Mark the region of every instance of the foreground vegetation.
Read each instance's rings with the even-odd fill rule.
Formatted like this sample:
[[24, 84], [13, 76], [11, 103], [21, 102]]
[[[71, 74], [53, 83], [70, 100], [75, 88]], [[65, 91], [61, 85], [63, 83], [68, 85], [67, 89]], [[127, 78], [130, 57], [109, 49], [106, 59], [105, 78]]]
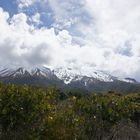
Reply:
[[102, 95], [97, 95], [93, 93], [89, 94], [83, 94], [76, 91], [65, 93], [58, 89], [54, 87], [44, 88], [25, 86], [6, 85], [0, 84], [0, 140], [132, 140], [140, 140], [140, 93], [136, 93], [127, 95], [123, 95], [112, 92]]

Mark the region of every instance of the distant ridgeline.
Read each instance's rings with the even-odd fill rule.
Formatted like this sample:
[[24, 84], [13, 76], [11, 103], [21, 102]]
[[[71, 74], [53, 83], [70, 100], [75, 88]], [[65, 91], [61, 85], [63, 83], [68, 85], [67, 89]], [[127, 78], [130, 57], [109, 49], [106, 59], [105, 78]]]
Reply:
[[4, 82], [5, 83], [19, 84], [21, 85], [25, 84], [30, 85], [35, 85], [44, 86], [46, 87], [54, 85], [64, 90], [70, 90], [74, 89], [81, 90], [88, 92], [101, 92], [114, 91], [123, 93], [127, 93], [136, 92], [140, 91], [140, 85], [135, 79], [129, 78], [125, 78], [123, 79], [112, 76], [104, 72], [92, 69], [92, 70], [82, 72], [77, 70], [73, 70], [69, 68], [59, 68], [52, 70], [48, 68], [44, 67], [34, 68], [28, 69], [21, 67], [19, 68], [0, 68], [0, 81]]
[[135, 93], [127, 95], [123, 95], [111, 92], [104, 94], [96, 95], [98, 94], [83, 94], [83, 92], [78, 91], [64, 92], [54, 87], [44, 88], [35, 87], [27, 86], [6, 85], [0, 84], [0, 139], [3, 140], [77, 140], [140, 140], [140, 93]]

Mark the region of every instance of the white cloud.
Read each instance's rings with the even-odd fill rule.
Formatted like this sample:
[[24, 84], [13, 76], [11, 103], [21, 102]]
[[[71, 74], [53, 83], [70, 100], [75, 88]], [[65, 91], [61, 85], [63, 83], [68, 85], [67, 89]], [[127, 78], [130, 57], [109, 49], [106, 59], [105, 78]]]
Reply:
[[30, 21], [36, 24], [37, 25], [41, 24], [42, 23], [40, 19], [40, 17], [41, 17], [39, 13], [37, 13], [31, 17]]
[[79, 22], [84, 22], [84, 17], [87, 17], [86, 12], [84, 8], [85, 8], [85, 0], [76, 1], [74, 0], [66, 0], [68, 1], [62, 0], [48, 0], [48, 4], [49, 4], [54, 14], [55, 21], [54, 26], [54, 27], [62, 29], [63, 28], [69, 28], [74, 25], [78, 23]]
[[43, 4], [47, 2], [49, 0], [15, 0], [17, 1], [19, 10], [21, 10], [25, 8], [27, 8], [35, 4], [36, 3], [43, 3]]
[[18, 4], [19, 3], [18, 7], [21, 9], [23, 9], [23, 8], [31, 6], [36, 0], [17, 0]]
[[138, 72], [140, 69], [139, 65], [140, 61], [139, 55], [140, 49], [140, 44], [139, 40], [140, 34], [140, 27], [139, 29], [140, 21], [140, 1], [138, 0], [103, 0], [105, 1], [99, 0], [86, 0], [86, 6], [85, 6], [88, 12], [93, 19], [89, 24], [84, 25], [82, 24], [78, 27], [81, 32], [85, 35], [85, 40], [87, 40], [87, 42], [91, 42], [91, 44], [95, 41], [100, 47], [100, 49], [106, 48], [112, 52], [108, 57], [109, 59], [104, 58], [103, 60], [103, 64], [101, 65], [100, 69], [105, 69], [110, 72], [115, 74], [122, 75], [129, 75], [133, 77], [134, 76], [138, 78], [140, 75], [139, 76]]
[[[38, 64], [50, 65], [54, 67], [61, 66], [70, 66], [76, 68], [82, 68], [93, 67], [97, 69], [104, 70], [114, 75], [119, 76], [129, 76], [134, 77], [140, 80], [140, 76], [139, 72], [140, 68], [140, 27], [139, 29], [140, 21], [140, 0], [103, 0], [79, 0], [81, 1], [69, 0], [66, 1], [62, 0], [49, 0], [49, 6], [51, 7], [55, 21], [52, 28], [43, 27], [39, 29], [33, 25], [29, 25], [28, 21], [31, 17], [28, 17], [26, 14], [22, 13], [15, 15], [10, 19], [8, 14], [1, 9], [0, 12], [0, 16], [1, 20], [0, 25], [0, 37], [1, 35], [0, 44], [0, 57], [1, 55], [0, 63], [8, 65], [14, 64], [19, 65], [40, 65]], [[33, 3], [42, 2], [38, 0], [26, 1], [21, 0], [21, 4], [25, 5], [20, 7], [27, 7], [32, 5]], [[36, 23], [40, 23], [40, 16], [38, 12], [37, 14], [33, 16], [32, 21]], [[61, 29], [61, 31], [55, 32], [55, 28]]]
[[47, 65], [58, 66], [65, 65], [67, 64], [66, 60], [68, 59], [68, 61], [72, 57], [69, 53], [70, 50], [72, 53], [72, 48], [77, 48], [77, 46], [73, 46], [71, 43], [72, 39], [68, 31], [64, 30], [59, 32], [59, 34], [56, 34], [53, 28], [49, 29], [45, 28], [38, 29], [33, 26], [34, 25], [29, 25], [27, 22], [29, 17], [22, 13], [15, 15], [10, 19], [8, 13], [3, 11], [4, 10], [0, 9], [0, 15], [1, 19], [0, 28], [1, 32], [0, 33], [1, 38], [0, 43], [0, 61], [1, 65], [8, 65], [6, 66], [12, 65], [16, 65], [20, 66], [21, 65], [25, 66], [40, 65]]

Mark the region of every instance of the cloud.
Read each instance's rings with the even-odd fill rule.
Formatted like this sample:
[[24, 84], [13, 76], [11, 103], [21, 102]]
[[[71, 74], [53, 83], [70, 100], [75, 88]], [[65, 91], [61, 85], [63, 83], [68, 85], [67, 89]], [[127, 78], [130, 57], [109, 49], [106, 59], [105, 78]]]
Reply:
[[[0, 28], [1, 32], [0, 33], [1, 38], [0, 43], [0, 52], [1, 58], [0, 60], [1, 64], [10, 65], [15, 63], [17, 65], [38, 65], [39, 61], [42, 65], [43, 63], [47, 64], [49, 56], [48, 47], [46, 46], [51, 45], [48, 43], [53, 42], [54, 31], [51, 29], [43, 29], [43, 28], [39, 30], [34, 28], [34, 26], [27, 24], [28, 18], [25, 14], [22, 13], [15, 15], [10, 19], [8, 13], [3, 11], [4, 10], [0, 9], [0, 15], [1, 19]], [[34, 59], [34, 63], [33, 61]]]
[[23, 10], [24, 8], [28, 8], [35, 4], [41, 3], [42, 4], [46, 3], [48, 0], [16, 0], [18, 5], [19, 10]]
[[67, 30], [63, 30], [56, 34], [54, 28], [49, 28], [51, 29], [45, 28], [43, 27], [39, 29], [34, 26], [29, 24], [28, 21], [30, 17], [29, 17], [23, 13], [20, 13], [15, 15], [11, 18], [10, 18], [8, 13], [0, 9], [0, 18], [1, 16], [0, 28], [1, 32], [0, 33], [1, 38], [0, 43], [0, 61], [1, 65], [5, 65], [8, 66], [12, 65], [23, 66], [29, 66], [46, 65], [57, 66], [66, 65], [68, 60], [72, 58], [70, 57], [74, 57], [68, 52], [72, 52], [72, 48], [79, 48], [80, 46], [73, 45], [72, 42], [72, 37]]
[[[140, 27], [139, 29], [140, 21], [140, 0], [103, 0], [79, 0], [81, 1], [69, 0], [66, 1], [62, 0], [51, 0], [45, 1], [35, 0], [30, 1], [20, 0], [19, 5], [20, 8], [28, 8], [34, 6], [39, 2], [41, 6], [46, 1], [51, 11], [51, 18], [54, 18], [54, 22], [50, 25], [52, 26], [47, 28], [41, 18], [41, 13], [37, 11], [31, 16], [28, 16], [22, 11], [10, 18], [8, 13], [0, 9], [0, 20], [1, 18], [0, 27], [0, 37], [1, 35], [0, 44], [0, 63], [7, 65], [26, 65], [24, 66], [45, 65], [55, 67], [65, 66], [66, 67], [72, 67], [76, 69], [84, 69], [93, 68], [105, 71], [114, 75], [124, 77], [130, 76], [140, 80], [140, 76], [139, 72], [140, 68]], [[40, 24], [40, 23], [45, 25], [39, 28], [34, 24]], [[44, 6], [41, 12], [48, 14]]]
[[98, 0], [86, 0], [86, 8], [90, 15], [93, 19], [92, 23], [88, 26], [89, 25], [83, 25], [78, 29], [81, 30], [84, 28], [85, 39], [91, 41], [91, 39], [96, 41], [99, 45], [102, 48], [110, 49], [113, 55], [109, 55], [109, 60], [105, 59], [104, 58], [105, 65], [110, 72], [120, 75], [129, 75], [137, 77], [138, 76], [139, 78], [138, 72], [140, 68], [138, 65], [139, 65], [139, 52], [140, 44], [139, 40], [140, 34], [140, 30], [139, 26], [140, 22], [140, 1], [136, 0], [129, 0], [125, 1], [117, 0], [104, 0], [106, 1]]
[[31, 18], [30, 21], [36, 25], [38, 25], [42, 24], [40, 17], [41, 17], [39, 13], [34, 14]]
[[[27, 14], [29, 11], [32, 13], [36, 11], [35, 9], [39, 10], [40, 12], [44, 14], [46, 11], [46, 15], [49, 14], [51, 14], [51, 18], [53, 18], [55, 22], [51, 25], [54, 26], [56, 28], [61, 29], [61, 30], [65, 28], [66, 29], [67, 29], [79, 22], [88, 22], [90, 19], [88, 14], [85, 9], [85, 0], [76, 1], [74, 0], [67, 0], [69, 1], [61, 0], [28, 0], [30, 1], [24, 0], [17, 0], [19, 9], [19, 11], [25, 12], [26, 10]], [[33, 10], [28, 10], [30, 9], [28, 8], [32, 9]]]
[[36, 0], [17, 0], [17, 1], [19, 5], [17, 6], [21, 9], [23, 9], [23, 8], [31, 6]]

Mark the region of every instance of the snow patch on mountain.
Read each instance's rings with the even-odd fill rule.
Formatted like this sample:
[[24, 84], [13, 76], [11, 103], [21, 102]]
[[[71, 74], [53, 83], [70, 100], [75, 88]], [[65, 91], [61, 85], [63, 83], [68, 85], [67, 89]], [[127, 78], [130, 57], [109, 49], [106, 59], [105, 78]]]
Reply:
[[123, 78], [125, 79], [121, 79], [119, 80], [125, 82], [130, 83], [138, 83], [135, 79], [131, 78]]
[[74, 71], [70, 68], [58, 68], [54, 70], [53, 69], [54, 74], [60, 79], [64, 81], [65, 84], [69, 84], [73, 81], [77, 81], [81, 80], [83, 76], [81, 75], [82, 74], [77, 71]]
[[50, 76], [53, 74], [50, 69], [49, 69], [45, 67], [35, 68], [37, 67], [33, 68], [26, 68], [22, 67], [18, 68], [14, 67], [16, 68], [2, 68], [4, 67], [0, 68], [0, 77], [7, 77], [11, 76], [13, 77], [26, 75], [24, 76], [28, 75], [33, 76], [41, 76], [45, 77]]
[[115, 78], [115, 77], [112, 76], [101, 71], [96, 70], [92, 69], [88, 70], [90, 69], [81, 70], [81, 71], [76, 69], [68, 68], [58, 68], [54, 70], [54, 74], [60, 79], [64, 80], [64, 83], [67, 84], [71, 83], [73, 81], [79, 81], [84, 77], [94, 78], [101, 81], [106, 82], [113, 82]]
[[86, 82], [85, 83], [85, 87], [89, 83], [95, 82], [97, 80], [104, 82], [112, 82], [116, 80], [117, 80], [129, 83], [136, 83], [138, 82], [134, 79], [128, 78], [117, 78], [106, 73], [102, 71], [97, 70], [92, 68], [82, 69], [82, 67], [79, 71], [79, 69], [66, 68], [62, 67], [53, 69], [46, 68], [48, 67], [40, 66], [42, 67], [34, 67], [30, 68], [20, 67], [14, 67], [10, 68], [0, 67], [0, 77], [6, 77], [27, 76], [38, 76], [46, 78], [52, 78], [50, 77], [55, 76], [59, 79], [62, 80], [65, 84], [69, 84], [73, 82], [80, 81]]

